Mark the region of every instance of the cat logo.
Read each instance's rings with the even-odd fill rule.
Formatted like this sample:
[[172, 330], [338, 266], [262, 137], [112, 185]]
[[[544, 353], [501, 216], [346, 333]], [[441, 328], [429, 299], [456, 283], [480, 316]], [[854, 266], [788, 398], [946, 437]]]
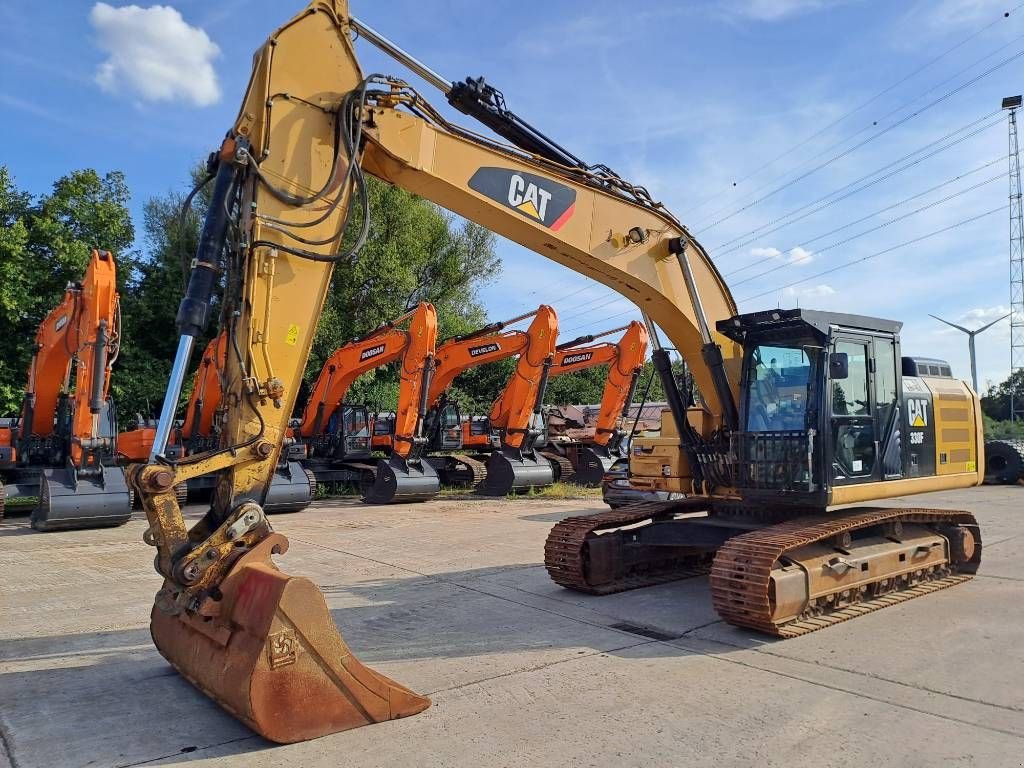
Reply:
[[383, 354], [385, 350], [385, 344], [379, 344], [379, 345], [366, 349], [360, 354], [359, 359], [361, 362], [377, 356]]
[[481, 346], [469, 348], [468, 352], [471, 357], [475, 357], [481, 355], [499, 351], [501, 350], [501, 346], [497, 343], [491, 343]]
[[588, 361], [593, 357], [593, 352], [588, 352], [586, 353], [581, 353], [564, 357], [561, 363], [562, 366], [568, 366]]
[[922, 399], [907, 399], [908, 422], [911, 428], [923, 428], [928, 426], [928, 400]]
[[482, 167], [477, 170], [469, 181], [468, 186], [475, 191], [514, 210], [529, 219], [557, 232], [574, 214], [576, 193], [572, 188], [535, 174], [506, 168]]
[[56, 322], [54, 326], [54, 332], [60, 332], [66, 325], [68, 321], [68, 315], [65, 314], [59, 318]]

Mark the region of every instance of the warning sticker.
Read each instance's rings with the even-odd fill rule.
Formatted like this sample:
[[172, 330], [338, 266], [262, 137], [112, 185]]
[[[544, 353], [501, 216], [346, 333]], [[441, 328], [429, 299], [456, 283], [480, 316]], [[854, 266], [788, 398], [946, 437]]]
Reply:
[[294, 346], [296, 345], [299, 333], [299, 326], [295, 324], [290, 324], [285, 338], [285, 343], [290, 346]]

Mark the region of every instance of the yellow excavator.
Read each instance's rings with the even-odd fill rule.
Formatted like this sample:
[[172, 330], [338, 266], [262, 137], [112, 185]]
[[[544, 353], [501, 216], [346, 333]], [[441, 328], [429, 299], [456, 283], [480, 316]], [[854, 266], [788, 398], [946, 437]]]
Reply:
[[[800, 309], [741, 314], [712, 259], [684, 225], [645, 191], [602, 165], [587, 164], [508, 110], [500, 92], [481, 79], [446, 80], [351, 15], [345, 0], [317, 0], [271, 35], [254, 57], [252, 76], [235, 122], [210, 164], [211, 200], [177, 323], [181, 335], [150, 461], [130, 470], [149, 521], [144, 540], [157, 549], [156, 568], [164, 579], [150, 618], [154, 644], [180, 673], [267, 739], [286, 743], [423, 711], [430, 701], [360, 663], [344, 643], [315, 584], [279, 571], [271, 556], [287, 552], [288, 539], [272, 530], [263, 509], [333, 268], [346, 269], [357, 259], [371, 222], [364, 173], [398, 185], [621, 293], [641, 308], [669, 405], [651, 483], [684, 491], [685, 499], [569, 519], [555, 526], [546, 545], [546, 564], [556, 582], [601, 593], [710, 569], [714, 606], [727, 622], [777, 635], [801, 634], [969, 579], [981, 561], [981, 537], [975, 517], [966, 511], [832, 506], [981, 483], [981, 421], [976, 394], [959, 381], [902, 375], [898, 322]], [[226, 420], [217, 449], [171, 462], [163, 454], [194, 340], [207, 324], [214, 288], [223, 279], [219, 327], [228, 337], [225, 383]], [[442, 92], [450, 104], [478, 122], [477, 131], [455, 126], [401, 79], [361, 73], [353, 44], [357, 38], [375, 44]], [[173, 492], [178, 482], [216, 472], [218, 485], [208, 512], [189, 529]], [[687, 406], [677, 388], [658, 328], [685, 359], [701, 395], [698, 406]]]

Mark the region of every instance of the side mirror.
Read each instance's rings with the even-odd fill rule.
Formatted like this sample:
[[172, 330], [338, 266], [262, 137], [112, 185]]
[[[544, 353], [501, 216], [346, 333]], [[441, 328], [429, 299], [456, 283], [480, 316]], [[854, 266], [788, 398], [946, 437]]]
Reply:
[[829, 375], [832, 380], [842, 380], [848, 378], [849, 374], [848, 354], [844, 352], [832, 352], [829, 356]]

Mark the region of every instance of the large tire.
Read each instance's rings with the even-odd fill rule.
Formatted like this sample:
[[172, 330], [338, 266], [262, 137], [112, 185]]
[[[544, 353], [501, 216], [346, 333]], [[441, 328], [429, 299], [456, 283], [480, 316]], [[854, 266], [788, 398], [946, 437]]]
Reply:
[[985, 482], [991, 484], [1015, 484], [1024, 477], [1024, 441], [1014, 440], [994, 440], [986, 442]]

